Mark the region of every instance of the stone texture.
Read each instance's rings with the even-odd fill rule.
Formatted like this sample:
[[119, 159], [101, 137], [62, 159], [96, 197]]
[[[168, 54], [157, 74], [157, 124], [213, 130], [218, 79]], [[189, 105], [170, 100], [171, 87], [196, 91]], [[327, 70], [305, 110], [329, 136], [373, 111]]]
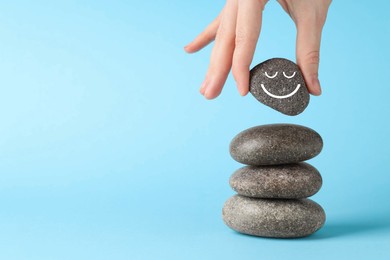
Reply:
[[286, 59], [278, 58], [274, 58], [263, 62], [254, 67], [250, 72], [250, 91], [253, 96], [262, 103], [284, 114], [292, 116], [297, 115], [304, 111], [308, 105], [310, 98], [303, 76], [298, 66], [294, 63]]
[[296, 199], [310, 197], [319, 191], [322, 185], [322, 179], [320, 173], [312, 166], [306, 163], [298, 163], [292, 164], [270, 166], [247, 166], [239, 169], [230, 177], [230, 185], [238, 194], [250, 197], [263, 198]]
[[288, 124], [273, 124], [260, 126], [250, 128], [238, 134], [232, 141], [230, 145], [230, 155], [237, 161], [249, 165], [272, 165], [294, 163], [304, 161], [312, 158], [319, 154], [323, 146], [323, 142], [321, 137], [318, 133], [311, 129], [303, 126]]
[[294, 238], [307, 236], [315, 232], [323, 226], [325, 222], [325, 213], [321, 206], [314, 202], [308, 199], [294, 200], [258, 199], [235, 195], [226, 201], [222, 213], [224, 222], [231, 228], [241, 233], [257, 236], [280, 238]]

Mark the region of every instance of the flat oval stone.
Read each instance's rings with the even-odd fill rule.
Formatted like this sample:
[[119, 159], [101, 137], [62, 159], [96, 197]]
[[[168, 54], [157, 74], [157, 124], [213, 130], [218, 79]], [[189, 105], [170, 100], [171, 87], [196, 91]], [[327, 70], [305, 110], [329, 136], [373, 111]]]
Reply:
[[298, 66], [293, 62], [289, 60], [281, 58], [274, 58], [263, 62], [254, 67], [250, 72], [250, 82], [249, 86], [251, 94], [259, 101], [264, 104], [284, 114], [292, 116], [300, 114], [308, 106], [310, 98], [303, 76]]
[[313, 158], [321, 152], [323, 145], [322, 137], [312, 129], [302, 126], [290, 124], [273, 124], [253, 127], [238, 134], [232, 141], [230, 145], [230, 155], [237, 161], [244, 164], [257, 166], [260, 165], [272, 165], [294, 163], [304, 161]]
[[324, 225], [326, 217], [324, 211], [321, 206], [309, 199], [293, 200], [284, 200], [258, 199], [235, 195], [226, 201], [222, 211], [223, 221], [232, 229], [245, 234], [264, 237], [283, 238], [290, 238], [303, 237], [312, 234], [318, 230]]
[[258, 198], [299, 199], [309, 197], [313, 195], [319, 191], [322, 185], [322, 178], [319, 172], [312, 166], [306, 163], [295, 163], [297, 164], [292, 164], [269, 166], [248, 166], [238, 169], [230, 178], [230, 185], [234, 191], [241, 195]]

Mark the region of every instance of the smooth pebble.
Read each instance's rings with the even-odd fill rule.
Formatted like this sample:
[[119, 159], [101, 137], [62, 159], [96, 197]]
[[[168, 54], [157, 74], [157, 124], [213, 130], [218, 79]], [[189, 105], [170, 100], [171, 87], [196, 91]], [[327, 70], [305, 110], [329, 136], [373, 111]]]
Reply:
[[235, 136], [230, 145], [230, 155], [237, 161], [244, 164], [257, 166], [258, 165], [273, 165], [295, 163], [307, 160], [313, 158], [321, 152], [323, 146], [323, 142], [321, 137], [318, 133], [311, 129], [303, 126], [290, 124], [272, 124], [253, 127], [242, 132]]
[[292, 164], [269, 166], [246, 166], [239, 169], [230, 177], [230, 185], [234, 191], [241, 195], [250, 197], [263, 198], [296, 199], [310, 197], [319, 191], [322, 185], [322, 177], [316, 168], [307, 163], [295, 163], [297, 164]]
[[309, 199], [292, 200], [260, 199], [246, 197], [239, 195], [235, 195], [226, 201], [222, 211], [223, 220], [228, 226], [234, 230], [245, 234], [264, 237], [283, 238], [291, 238], [304, 237], [312, 234], [318, 230], [324, 225], [326, 217], [324, 211], [320, 205]]

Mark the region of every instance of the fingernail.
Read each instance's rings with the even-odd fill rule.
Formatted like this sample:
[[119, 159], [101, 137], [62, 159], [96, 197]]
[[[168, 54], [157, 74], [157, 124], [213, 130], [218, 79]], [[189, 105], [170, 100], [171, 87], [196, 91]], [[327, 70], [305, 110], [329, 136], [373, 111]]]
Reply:
[[210, 91], [211, 90], [207, 89], [204, 94], [204, 97], [208, 100], [214, 99], [211, 97]]
[[185, 52], [192, 53], [191, 46], [191, 44], [189, 44], [184, 47]]
[[205, 93], [206, 87], [206, 82], [207, 84], [206, 80], [206, 78], [201, 85], [200, 90], [199, 90], [202, 95], [206, 94]]
[[238, 87], [239, 93], [241, 96], [246, 96], [246, 95], [248, 92], [246, 89], [241, 86]]
[[210, 99], [210, 90], [208, 82], [207, 83], [207, 84], [204, 89], [204, 94], [203, 94], [206, 99]]
[[318, 95], [318, 96], [322, 94], [322, 90], [320, 84], [319, 79], [316, 79], [315, 81], [315, 85], [318, 91], [316, 94]]
[[205, 88], [203, 92], [204, 97], [207, 99], [208, 97], [209, 92], [207, 88]]

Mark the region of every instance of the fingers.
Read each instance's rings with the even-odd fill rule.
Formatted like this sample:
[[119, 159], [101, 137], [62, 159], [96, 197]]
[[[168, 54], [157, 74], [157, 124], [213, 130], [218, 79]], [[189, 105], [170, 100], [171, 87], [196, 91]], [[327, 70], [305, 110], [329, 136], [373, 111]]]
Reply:
[[213, 99], [219, 95], [228, 76], [232, 63], [232, 59], [234, 48], [235, 31], [236, 27], [237, 11], [237, 0], [228, 0], [223, 12], [218, 30], [216, 35], [215, 44], [212, 51], [210, 62], [206, 78], [201, 87], [200, 92], [208, 99]]
[[[318, 77], [318, 73], [320, 57], [320, 46], [322, 30], [326, 19], [326, 16], [330, 1], [324, 1], [322, 6], [317, 2], [311, 2], [318, 4], [313, 6], [310, 12], [300, 12], [294, 15], [297, 28], [297, 40], [296, 49], [297, 63], [303, 73], [309, 92], [314, 95], [321, 95], [321, 86]], [[302, 7], [300, 10], [306, 9]]]
[[223, 13], [223, 9], [219, 16], [207, 26], [205, 30], [201, 33], [190, 43], [186, 46], [184, 48], [185, 51], [189, 53], [193, 53], [198, 51], [206, 46], [211, 42], [214, 41], [220, 22], [222, 12]]
[[318, 75], [320, 52], [320, 44], [321, 38], [322, 26], [318, 26], [311, 22], [307, 21], [300, 25], [298, 24], [297, 42], [296, 49], [297, 63], [300, 68], [302, 72], [308, 89], [311, 94], [316, 95], [321, 95], [321, 88], [320, 83], [318, 79]]
[[321, 95], [321, 87], [318, 78], [318, 73], [320, 53], [320, 46], [322, 29], [325, 22], [328, 10], [331, 0], [321, 0], [317, 1], [305, 0], [278, 0], [285, 11], [289, 14], [296, 24], [297, 28], [297, 38], [296, 53], [298, 65], [302, 71], [309, 92], [314, 95]]
[[239, 0], [238, 5], [237, 23], [236, 28], [235, 48], [233, 58], [232, 70], [240, 95], [245, 96], [249, 91], [249, 68], [253, 58], [261, 28], [262, 12], [265, 2], [257, 0]]

